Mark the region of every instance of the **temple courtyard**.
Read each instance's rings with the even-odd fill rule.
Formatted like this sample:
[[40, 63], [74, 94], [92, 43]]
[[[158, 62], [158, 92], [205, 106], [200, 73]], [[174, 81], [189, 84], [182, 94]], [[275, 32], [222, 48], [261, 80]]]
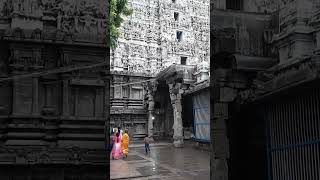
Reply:
[[166, 143], [165, 142], [161, 143], [151, 144], [151, 151], [150, 155], [145, 155], [144, 144], [134, 144], [130, 146], [128, 158], [123, 160], [110, 160], [110, 176], [113, 180], [117, 179], [154, 180], [188, 180], [197, 179], [210, 180], [210, 152], [196, 148], [193, 145], [186, 143], [183, 148], [176, 148], [170, 143]]

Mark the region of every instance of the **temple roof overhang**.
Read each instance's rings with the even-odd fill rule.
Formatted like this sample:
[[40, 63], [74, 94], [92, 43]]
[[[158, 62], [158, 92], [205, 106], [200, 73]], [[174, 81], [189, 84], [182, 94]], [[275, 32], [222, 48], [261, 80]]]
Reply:
[[196, 66], [194, 65], [187, 65], [173, 64], [162, 71], [156, 76], [156, 80], [159, 81], [165, 81], [168, 83], [173, 82], [178, 80], [182, 80], [183, 82], [184, 83], [189, 84], [194, 83], [197, 81], [193, 80], [193, 75], [196, 70]]
[[237, 67], [236, 68], [237, 70], [252, 71], [263, 71], [277, 64], [278, 62], [278, 60], [274, 58], [266, 57], [247, 56], [236, 54], [234, 54], [234, 56], [236, 60]]
[[257, 88], [255, 93], [253, 101], [266, 98], [284, 91], [292, 88], [297, 87], [305, 83], [320, 79], [320, 55], [315, 55], [313, 56], [301, 58], [297, 60], [289, 65], [283, 66], [279, 65], [269, 70], [271, 72], [264, 72], [265, 76], [269, 74], [268, 80], [256, 79]]
[[278, 63], [278, 60], [274, 58], [269, 57], [249, 56], [234, 53], [226, 52], [221, 52], [216, 54], [212, 57], [213, 69], [223, 68], [226, 69], [233, 69], [242, 71], [246, 71], [250, 72], [251, 71], [255, 72], [267, 70]]
[[204, 80], [203, 82], [198, 83], [194, 86], [189, 88], [189, 89], [185, 91], [184, 95], [189, 95], [199, 92], [203, 90], [208, 90], [210, 87], [210, 79], [206, 79], [208, 80]]

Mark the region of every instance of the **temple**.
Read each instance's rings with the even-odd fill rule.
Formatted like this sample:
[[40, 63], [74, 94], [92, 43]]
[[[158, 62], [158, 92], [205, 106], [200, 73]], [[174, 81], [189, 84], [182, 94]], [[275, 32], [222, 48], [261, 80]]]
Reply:
[[171, 140], [176, 147], [183, 147], [184, 139], [193, 139], [200, 142], [210, 143], [209, 92], [209, 68], [210, 48], [209, 17], [210, 8], [208, 0], [202, 0], [190, 1], [186, 0], [174, 1], [150, 0], [152, 1], [130, 0], [129, 7], [133, 9], [133, 14], [125, 19], [120, 29], [121, 34], [117, 47], [111, 51], [111, 103], [110, 120], [111, 126], [127, 128], [131, 137], [138, 142], [146, 134], [150, 135], [159, 140]]
[[0, 0], [0, 66], [1, 70], [0, 101], [0, 162], [1, 166], [0, 179], [104, 179], [108, 177], [106, 154], [105, 150], [106, 144], [106, 121], [109, 117], [109, 50], [106, 45], [106, 26], [108, 3], [101, 0], [87, 1], [83, 0], [79, 1], [66, 0], [60, 1], [17, 0]]
[[211, 166], [211, 179], [229, 180], [238, 179], [305, 179], [308, 175], [314, 180], [319, 178], [319, 163], [311, 163], [319, 161], [319, 93], [319, 14], [320, 10], [319, 1], [305, 0], [291, 0], [273, 1], [255, 0], [245, 1], [217, 0], [211, 4], [210, 28], [211, 36], [210, 57], [211, 69], [211, 137], [212, 141]]

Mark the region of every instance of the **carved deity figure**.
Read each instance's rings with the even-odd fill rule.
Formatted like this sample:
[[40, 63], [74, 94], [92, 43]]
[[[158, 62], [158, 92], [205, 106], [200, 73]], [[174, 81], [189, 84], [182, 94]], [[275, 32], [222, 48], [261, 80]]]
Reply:
[[83, 23], [84, 23], [83, 32], [86, 33], [90, 33], [92, 31], [91, 26], [91, 25], [95, 23], [94, 17], [93, 19], [92, 16], [88, 14], [86, 14], [86, 15], [80, 18], [79, 21]]

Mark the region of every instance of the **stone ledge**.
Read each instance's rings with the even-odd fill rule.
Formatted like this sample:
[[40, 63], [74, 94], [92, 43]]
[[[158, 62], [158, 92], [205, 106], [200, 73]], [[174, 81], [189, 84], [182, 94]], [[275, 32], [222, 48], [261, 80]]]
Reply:
[[105, 159], [107, 156], [105, 149], [93, 149], [65, 147], [66, 148], [47, 148], [44, 146], [2, 146], [1, 150], [0, 163], [2, 165], [6, 164], [7, 165], [31, 165], [44, 164], [51, 165], [62, 164], [66, 164], [73, 165], [71, 164], [92, 165], [106, 165], [109, 163]]

